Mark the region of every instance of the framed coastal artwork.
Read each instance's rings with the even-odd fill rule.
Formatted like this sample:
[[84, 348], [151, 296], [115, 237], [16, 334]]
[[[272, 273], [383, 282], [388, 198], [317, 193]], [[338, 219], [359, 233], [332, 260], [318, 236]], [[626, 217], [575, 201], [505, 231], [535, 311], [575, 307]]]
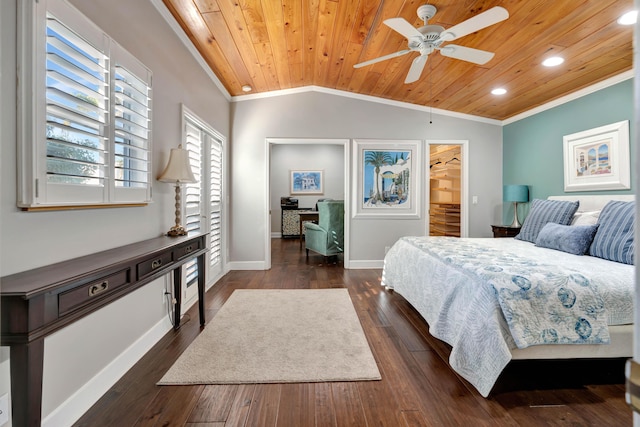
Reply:
[[368, 218], [380, 218], [411, 219], [419, 218], [420, 192], [418, 187], [421, 152], [421, 146], [420, 141], [405, 140], [355, 140], [353, 146], [353, 191], [353, 217]]
[[323, 172], [322, 170], [290, 170], [290, 195], [321, 195], [324, 193]]
[[563, 137], [564, 164], [564, 188], [565, 192], [584, 191], [615, 190], [630, 189], [629, 121], [622, 121], [611, 124], [572, 134]]

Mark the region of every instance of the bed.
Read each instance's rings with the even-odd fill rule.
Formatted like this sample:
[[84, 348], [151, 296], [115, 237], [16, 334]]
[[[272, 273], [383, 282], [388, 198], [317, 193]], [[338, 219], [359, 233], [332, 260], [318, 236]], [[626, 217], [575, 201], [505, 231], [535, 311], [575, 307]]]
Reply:
[[[505, 366], [513, 359], [550, 359], [632, 357], [634, 275], [633, 254], [633, 218], [627, 219], [635, 209], [634, 197], [628, 196], [559, 196], [532, 203], [532, 209], [524, 224], [519, 238], [465, 238], [410, 236], [400, 238], [385, 255], [381, 285], [402, 295], [428, 323], [430, 334], [452, 346], [449, 358], [450, 366], [476, 388], [482, 396], [487, 397]], [[611, 261], [619, 255], [600, 254], [597, 250], [603, 246], [603, 240], [622, 233], [612, 232], [611, 225], [618, 214], [612, 206], [626, 206], [627, 238], [624, 262]], [[563, 233], [588, 230], [593, 230], [588, 245], [596, 248], [591, 255], [578, 255], [566, 252], [567, 238], [546, 246], [543, 240], [559, 229]], [[540, 220], [541, 207], [576, 202], [580, 203], [577, 211], [562, 213], [571, 216], [551, 225], [544, 221], [534, 227], [536, 219]], [[534, 241], [521, 240], [533, 229]]]

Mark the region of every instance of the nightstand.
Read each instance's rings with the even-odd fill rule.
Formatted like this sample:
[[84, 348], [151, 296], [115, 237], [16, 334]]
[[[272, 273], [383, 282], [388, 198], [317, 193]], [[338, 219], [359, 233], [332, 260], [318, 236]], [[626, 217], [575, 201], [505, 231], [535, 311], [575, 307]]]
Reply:
[[515, 237], [520, 231], [521, 227], [514, 227], [499, 225], [491, 225], [494, 234], [494, 238]]

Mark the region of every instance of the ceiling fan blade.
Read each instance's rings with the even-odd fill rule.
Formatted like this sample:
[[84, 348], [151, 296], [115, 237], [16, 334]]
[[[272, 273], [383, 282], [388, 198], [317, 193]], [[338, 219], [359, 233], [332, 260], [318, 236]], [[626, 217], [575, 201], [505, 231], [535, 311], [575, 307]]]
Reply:
[[397, 17], [395, 18], [390, 18], [385, 20], [384, 24], [388, 26], [408, 39], [415, 37], [422, 37], [422, 35], [416, 28], [403, 18]]
[[439, 49], [440, 53], [444, 56], [466, 61], [481, 65], [486, 63], [492, 59], [496, 55], [492, 52], [456, 45], [449, 44]]
[[366, 61], [356, 64], [352, 67], [357, 68], [358, 68], [369, 65], [389, 59], [401, 56], [411, 52], [410, 48], [405, 50], [403, 50], [390, 54], [386, 55]]
[[496, 6], [467, 20], [460, 23], [442, 32], [439, 38], [443, 41], [451, 41], [500, 22], [508, 18], [509, 14], [507, 10], [501, 7]]
[[404, 82], [405, 84], [412, 83], [418, 80], [420, 77], [427, 61], [428, 55], [420, 55], [414, 59], [406, 77]]

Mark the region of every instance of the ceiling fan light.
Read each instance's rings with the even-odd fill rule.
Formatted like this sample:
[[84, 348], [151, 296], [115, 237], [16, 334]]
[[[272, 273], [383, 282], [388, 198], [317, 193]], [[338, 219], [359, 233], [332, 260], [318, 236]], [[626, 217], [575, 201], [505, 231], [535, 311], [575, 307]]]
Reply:
[[507, 90], [503, 88], [496, 88], [491, 91], [491, 93], [494, 95], [503, 95], [507, 93]]
[[637, 21], [638, 12], [637, 10], [633, 10], [624, 14], [617, 20], [618, 24], [623, 25], [632, 25], [636, 23]]
[[563, 63], [564, 59], [561, 57], [549, 57], [542, 62], [542, 65], [548, 67], [552, 67], [557, 66]]

